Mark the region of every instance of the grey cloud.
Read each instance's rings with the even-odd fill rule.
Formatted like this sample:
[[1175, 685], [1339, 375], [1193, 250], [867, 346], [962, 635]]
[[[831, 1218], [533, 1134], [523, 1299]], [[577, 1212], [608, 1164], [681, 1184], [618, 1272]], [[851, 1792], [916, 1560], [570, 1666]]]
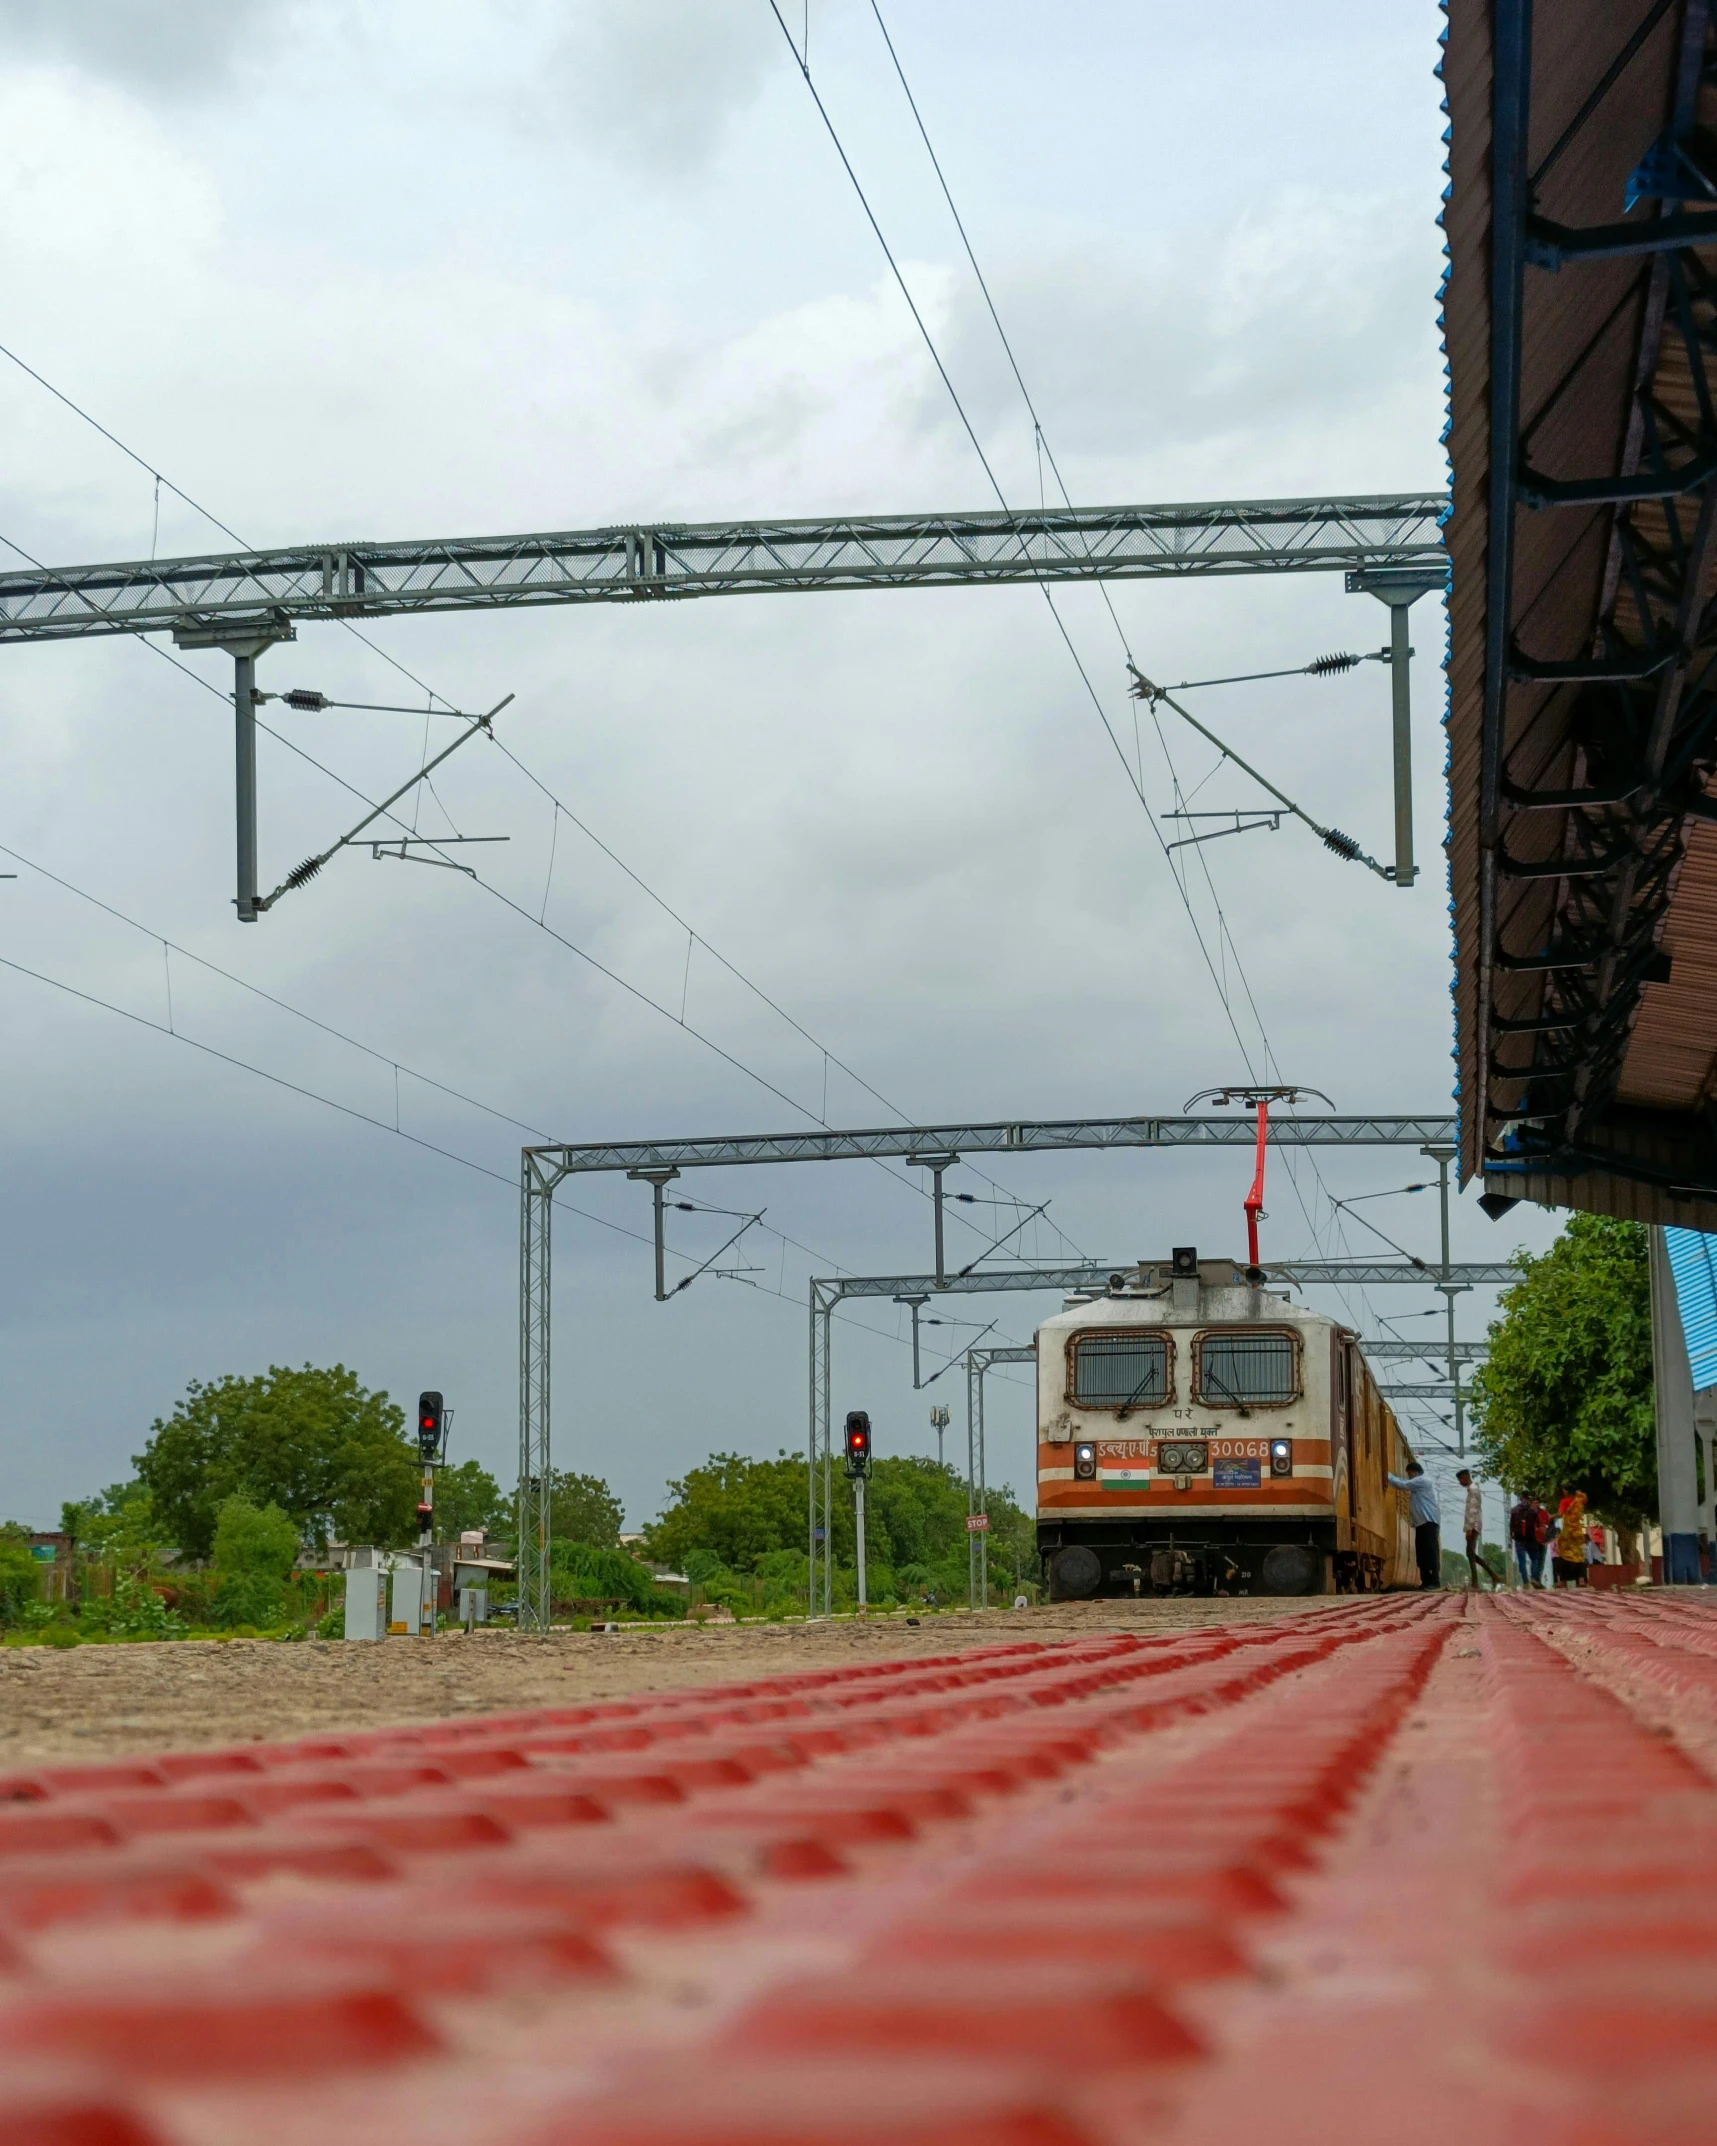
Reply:
[[[1067, 453], [1113, 455], [1281, 430], [1291, 422], [1355, 418], [1407, 387], [1436, 392], [1435, 288], [1438, 265], [1434, 234], [1389, 207], [1313, 201], [1276, 203], [1271, 214], [1185, 235], [1163, 247], [1128, 249], [1091, 243], [1038, 254], [1030, 266], [1003, 267], [991, 283], [1046, 428]], [[952, 368], [976, 413], [1006, 420], [1017, 410], [1017, 394], [979, 294], [962, 278], [948, 335]]]
[[0, 0], [0, 50], [70, 66], [95, 78], [167, 95], [199, 95], [227, 80], [248, 49], [277, 33], [290, 9], [265, 5], [263, 0], [173, 0], [169, 7], [156, 0], [77, 0]]
[[778, 36], [766, 12], [741, 0], [702, 0], [693, 8], [678, 0], [628, 0], [623, 7], [601, 2], [580, 6], [557, 40], [549, 62], [549, 94], [586, 140], [618, 157], [633, 158], [642, 181], [664, 170], [681, 174], [705, 163], [731, 122], [751, 105], [780, 56], [770, 42]]

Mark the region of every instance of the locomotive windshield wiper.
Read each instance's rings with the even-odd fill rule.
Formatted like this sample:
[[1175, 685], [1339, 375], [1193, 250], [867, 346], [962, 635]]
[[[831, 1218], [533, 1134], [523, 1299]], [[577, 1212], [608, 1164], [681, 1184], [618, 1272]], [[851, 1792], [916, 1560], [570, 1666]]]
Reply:
[[1162, 1366], [1158, 1364], [1150, 1367], [1118, 1410], [1116, 1419], [1118, 1423], [1127, 1416], [1135, 1402], [1141, 1398], [1146, 1388], [1157, 1376]]
[[1218, 1388], [1235, 1406], [1238, 1414], [1244, 1418], [1251, 1414], [1248, 1406], [1217, 1372], [1205, 1365], [1204, 1370], [1204, 1377], [1213, 1382]]

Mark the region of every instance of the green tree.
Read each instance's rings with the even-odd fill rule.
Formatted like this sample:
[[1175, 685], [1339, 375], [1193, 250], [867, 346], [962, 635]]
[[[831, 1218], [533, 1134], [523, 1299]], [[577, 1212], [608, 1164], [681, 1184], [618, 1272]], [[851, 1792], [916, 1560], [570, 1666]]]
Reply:
[[1656, 1483], [1647, 1233], [1641, 1224], [1578, 1213], [1543, 1255], [1515, 1254], [1521, 1278], [1501, 1296], [1501, 1316], [1489, 1329], [1489, 1359], [1473, 1377], [1474, 1448], [1488, 1475], [1550, 1501], [1559, 1492], [1584, 1490], [1591, 1511], [1616, 1526], [1635, 1527], [1656, 1513]]
[[217, 1581], [215, 1608], [220, 1623], [262, 1627], [279, 1623], [286, 1612], [286, 1584], [300, 1548], [300, 1532], [291, 1518], [276, 1504], [259, 1507], [240, 1495], [225, 1498], [218, 1508], [212, 1542], [212, 1561]]
[[71, 1537], [76, 1551], [91, 1561], [134, 1572], [147, 1571], [159, 1558], [163, 1533], [151, 1494], [141, 1480], [133, 1479], [110, 1485], [88, 1499], [61, 1504], [61, 1531]]
[[550, 1472], [550, 1522], [551, 1542], [583, 1544], [599, 1550], [617, 1550], [624, 1509], [604, 1479], [592, 1476], [557, 1470]]
[[807, 1523], [806, 1461], [782, 1453], [776, 1460], [756, 1460], [731, 1453], [716, 1453], [681, 1480], [668, 1483], [670, 1504], [646, 1532], [649, 1551], [659, 1561], [683, 1572], [687, 1559], [700, 1550], [712, 1553], [722, 1567], [735, 1571], [751, 1571], [757, 1559], [772, 1551], [805, 1546]]
[[[671, 1502], [647, 1532], [651, 1555], [694, 1576], [712, 1556], [720, 1568], [736, 1574], [760, 1573], [765, 1560], [783, 1552], [803, 1557], [808, 1529], [806, 1460], [782, 1452], [772, 1461], [721, 1452], [668, 1487]], [[919, 1456], [877, 1457], [867, 1488], [867, 1568], [889, 1583], [902, 1572], [931, 1573], [944, 1596], [966, 1590], [967, 1487], [956, 1470]], [[1005, 1486], [989, 1491], [991, 1585], [1012, 1584], [1015, 1549], [1024, 1544], [1025, 1570], [1035, 1569], [1035, 1528]], [[856, 1555], [855, 1511], [850, 1487], [837, 1475], [833, 1517], [833, 1551], [836, 1564], [852, 1569]]]
[[307, 1365], [298, 1371], [274, 1366], [263, 1376], [193, 1383], [167, 1420], [156, 1419], [148, 1445], [134, 1460], [164, 1534], [189, 1558], [209, 1555], [222, 1500], [239, 1495], [257, 1506], [277, 1505], [305, 1540], [321, 1550], [331, 1535], [352, 1542], [398, 1547], [413, 1539], [420, 1462], [403, 1433], [404, 1413], [384, 1392], [368, 1392], [343, 1365], [324, 1370]]
[[509, 1530], [513, 1515], [513, 1499], [502, 1492], [494, 1477], [473, 1458], [454, 1466], [441, 1468], [436, 1475], [434, 1498], [435, 1536], [440, 1542], [456, 1541], [461, 1533], [481, 1529], [490, 1534]]

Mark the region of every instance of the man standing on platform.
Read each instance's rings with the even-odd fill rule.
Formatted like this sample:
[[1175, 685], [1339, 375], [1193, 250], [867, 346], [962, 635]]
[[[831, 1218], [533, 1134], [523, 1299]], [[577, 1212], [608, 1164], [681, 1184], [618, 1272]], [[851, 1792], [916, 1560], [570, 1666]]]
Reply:
[[1422, 1589], [1440, 1589], [1441, 1583], [1440, 1506], [1435, 1487], [1417, 1461], [1409, 1461], [1404, 1477], [1390, 1473], [1387, 1478], [1390, 1485], [1407, 1491]]
[[1457, 1471], [1456, 1479], [1464, 1491], [1463, 1529], [1469, 1573], [1468, 1586], [1475, 1591], [1479, 1585], [1478, 1575], [1481, 1568], [1489, 1575], [1494, 1589], [1503, 1586], [1503, 1577], [1480, 1554], [1483, 1521], [1481, 1492], [1469, 1469], [1463, 1467]]

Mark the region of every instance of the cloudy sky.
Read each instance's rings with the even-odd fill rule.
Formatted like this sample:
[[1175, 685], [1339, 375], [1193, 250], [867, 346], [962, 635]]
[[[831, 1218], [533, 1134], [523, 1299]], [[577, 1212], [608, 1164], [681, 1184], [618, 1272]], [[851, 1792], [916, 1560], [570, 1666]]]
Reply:
[[[453, 1445], [510, 1478], [516, 1449], [516, 1193], [520, 1141], [1174, 1108], [1261, 1057], [1349, 1108], [1445, 1108], [1451, 1086], [1437, 611], [1415, 611], [1420, 890], [1398, 894], [1289, 829], [1215, 844], [1188, 882], [1201, 940], [1038, 591], [1026, 587], [479, 615], [304, 634], [264, 660], [262, 682], [364, 702], [511, 704], [499, 735], [455, 757], [418, 805], [424, 830], [494, 835], [478, 881], [349, 854], [253, 928], [231, 919], [231, 753], [226, 662], [120, 640], [5, 650], [0, 898], [4, 1032], [1, 1509], [34, 1522], [119, 1473], [189, 1379], [336, 1358], [404, 1399], [438, 1385], [457, 1409]], [[136, 461], [0, 359], [0, 535], [53, 563], [197, 551], [244, 543], [461, 535], [646, 520], [986, 506], [988, 489], [766, 0], [376, 0], [358, 9], [311, 0], [0, 0], [0, 341], [140, 457]], [[884, 13], [1070, 491], [1081, 502], [1221, 499], [1440, 485], [1438, 10], [1431, 0], [1051, 6], [1019, 0], [890, 0]], [[767, 1222], [668, 1307], [652, 1303], [644, 1189], [587, 1179], [556, 1235], [556, 1459], [609, 1476], [641, 1522], [675, 1473], [718, 1446], [767, 1453], [804, 1437], [806, 1276], [927, 1265], [928, 1210], [904, 1173], [845, 1167], [701, 1175], [687, 1195]], [[866, 0], [781, 0], [789, 24], [1010, 500], [1038, 498], [1036, 441]], [[1126, 698], [1123, 650], [1171, 681], [1379, 645], [1382, 609], [1316, 577], [1118, 586], [1057, 601], [1156, 810], [1173, 803], [1163, 743]], [[1132, 1259], [1180, 1242], [1239, 1248], [1242, 1156], [1031, 1158], [960, 1174], [963, 1257], [1045, 1199], [1020, 1248]], [[1211, 693], [1199, 708], [1309, 806], [1382, 853], [1390, 837], [1386, 675]], [[270, 708], [259, 770], [264, 886], [412, 772], [439, 720]], [[1265, 1242], [1277, 1256], [1377, 1246], [1328, 1200], [1421, 1178], [1420, 1158], [1369, 1153], [1277, 1172]], [[893, 1309], [866, 1309], [836, 1343], [836, 1407], [869, 1406], [882, 1450], [931, 1450], [927, 1395], [914, 1393]], [[1165, 742], [1199, 806], [1249, 803], [1248, 786], [1185, 730]], [[954, 1307], [932, 1361], [993, 1318], [1014, 1339], [1055, 1304], [1017, 1294]], [[996, 1374], [991, 1478], [1028, 1466], [1029, 1394]], [[1425, 1194], [1359, 1210], [1418, 1251], [1435, 1250], [1435, 1203]], [[1541, 1220], [1490, 1226], [1463, 1201], [1456, 1241], [1474, 1255], [1546, 1235]], [[703, 1213], [673, 1218], [682, 1275], [735, 1225]], [[1397, 1290], [1352, 1309], [1427, 1335], [1426, 1300]]]

